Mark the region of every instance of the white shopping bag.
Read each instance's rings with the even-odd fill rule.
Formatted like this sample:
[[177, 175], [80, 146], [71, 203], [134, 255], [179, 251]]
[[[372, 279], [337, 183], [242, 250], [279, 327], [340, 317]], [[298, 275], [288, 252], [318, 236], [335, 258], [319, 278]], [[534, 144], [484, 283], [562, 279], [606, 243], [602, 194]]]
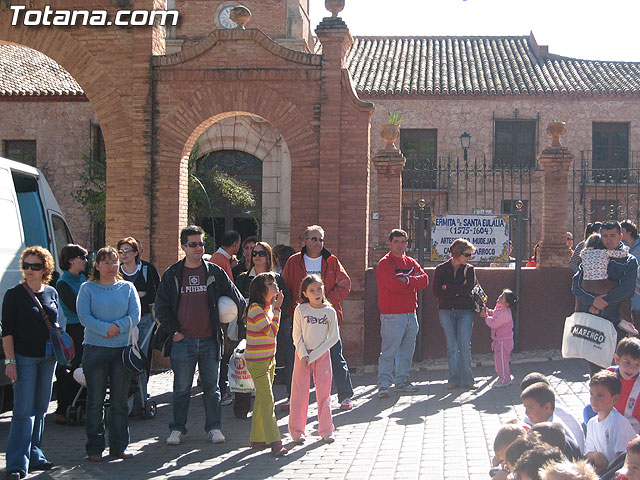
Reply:
[[229, 361], [228, 376], [229, 387], [232, 392], [236, 392], [245, 393], [254, 392], [255, 388], [253, 380], [246, 366], [246, 361], [244, 357], [244, 353], [246, 348], [246, 341], [244, 338], [238, 345], [235, 350]]
[[565, 320], [562, 345], [562, 357], [567, 358], [583, 358], [602, 367], [607, 367], [611, 365], [616, 348], [617, 334], [613, 323], [605, 319], [588, 313], [576, 312]]

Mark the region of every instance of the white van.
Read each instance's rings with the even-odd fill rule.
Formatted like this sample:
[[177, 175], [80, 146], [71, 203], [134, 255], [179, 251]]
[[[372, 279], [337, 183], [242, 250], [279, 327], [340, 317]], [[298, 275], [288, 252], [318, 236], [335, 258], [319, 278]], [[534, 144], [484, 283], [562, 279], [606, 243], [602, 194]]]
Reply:
[[[21, 276], [19, 261], [21, 253], [25, 247], [36, 245], [45, 246], [52, 254], [59, 274], [59, 257], [61, 249], [68, 243], [73, 243], [72, 237], [62, 212], [42, 172], [36, 168], [24, 164], [0, 157], [0, 301], [3, 299], [6, 291], [20, 282]], [[0, 390], [0, 412], [2, 408], [4, 392]], [[4, 388], [1, 384], [8, 379], [0, 374], [0, 389]], [[0, 358], [4, 358], [3, 352]], [[0, 371], [4, 374], [4, 368]]]

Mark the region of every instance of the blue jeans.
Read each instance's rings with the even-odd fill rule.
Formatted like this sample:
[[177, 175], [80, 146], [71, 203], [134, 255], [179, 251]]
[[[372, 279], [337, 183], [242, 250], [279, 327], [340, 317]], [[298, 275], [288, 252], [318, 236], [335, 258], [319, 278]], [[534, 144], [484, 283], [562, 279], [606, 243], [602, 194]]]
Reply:
[[170, 430], [177, 430], [187, 434], [186, 424], [196, 363], [198, 365], [202, 384], [205, 415], [205, 432], [214, 429], [221, 429], [221, 406], [220, 401], [221, 397], [218, 383], [219, 367], [216, 342], [211, 338], [186, 338], [173, 343], [171, 351], [171, 363], [174, 374], [173, 395], [173, 420], [169, 426]]
[[378, 369], [378, 387], [389, 388], [392, 383], [399, 386], [409, 382], [409, 371], [414, 353], [418, 328], [417, 315], [413, 312], [401, 314], [380, 314], [381, 328], [381, 350]]
[[471, 368], [471, 338], [474, 321], [473, 312], [470, 310], [464, 310], [453, 309], [449, 310], [439, 310], [440, 323], [444, 331], [447, 345], [447, 354], [449, 374], [448, 379], [449, 384], [466, 386], [474, 384], [474, 380]]
[[53, 356], [41, 357], [26, 357], [16, 353], [17, 381], [13, 383], [14, 405], [6, 453], [6, 466], [7, 472], [17, 471], [27, 474], [30, 466], [32, 467], [43, 463], [47, 460], [41, 449], [41, 441], [45, 423], [44, 419], [50, 401], [53, 381], [53, 374], [56, 363]]
[[336, 386], [338, 397], [338, 401], [341, 402], [345, 399], [353, 396], [353, 390], [349, 368], [342, 354], [342, 344], [340, 339], [338, 339], [337, 343], [330, 348], [330, 354], [332, 369], [332, 375]]
[[109, 448], [110, 454], [115, 455], [125, 451], [129, 443], [128, 412], [127, 400], [131, 377], [130, 373], [124, 366], [122, 358], [123, 347], [108, 347], [84, 344], [83, 367], [87, 385], [87, 402], [85, 424], [87, 438], [86, 451], [89, 456], [101, 454], [105, 448], [104, 402], [108, 384], [110, 394], [109, 421]]

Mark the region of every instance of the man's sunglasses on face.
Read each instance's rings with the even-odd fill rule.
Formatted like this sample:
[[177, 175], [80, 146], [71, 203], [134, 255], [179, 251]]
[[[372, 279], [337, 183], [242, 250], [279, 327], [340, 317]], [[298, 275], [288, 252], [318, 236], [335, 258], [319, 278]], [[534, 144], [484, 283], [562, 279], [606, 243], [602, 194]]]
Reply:
[[205, 246], [205, 242], [189, 242], [185, 244], [184, 245], [190, 248], [203, 247]]

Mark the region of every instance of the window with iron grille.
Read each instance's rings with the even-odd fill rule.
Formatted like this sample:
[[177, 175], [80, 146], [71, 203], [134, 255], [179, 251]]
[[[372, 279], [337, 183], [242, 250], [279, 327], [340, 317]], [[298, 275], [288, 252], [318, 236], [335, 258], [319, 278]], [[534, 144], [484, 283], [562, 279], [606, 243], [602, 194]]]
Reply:
[[4, 140], [4, 157], [36, 167], [36, 140]]
[[593, 122], [592, 127], [593, 165], [594, 170], [600, 168], [613, 169], [617, 168], [624, 169], [628, 168], [629, 146], [629, 123], [615, 123]]
[[517, 167], [521, 168], [528, 167], [535, 167], [536, 163], [536, 134], [537, 120], [496, 120], [494, 126], [495, 130], [494, 137], [494, 159], [493, 163], [494, 167]]
[[400, 148], [406, 159], [406, 162], [403, 173], [403, 189], [436, 188], [437, 164], [437, 129], [400, 129]]
[[623, 209], [618, 199], [591, 199], [591, 210], [590, 214], [591, 222], [598, 222], [617, 221], [622, 220], [621, 215]]

